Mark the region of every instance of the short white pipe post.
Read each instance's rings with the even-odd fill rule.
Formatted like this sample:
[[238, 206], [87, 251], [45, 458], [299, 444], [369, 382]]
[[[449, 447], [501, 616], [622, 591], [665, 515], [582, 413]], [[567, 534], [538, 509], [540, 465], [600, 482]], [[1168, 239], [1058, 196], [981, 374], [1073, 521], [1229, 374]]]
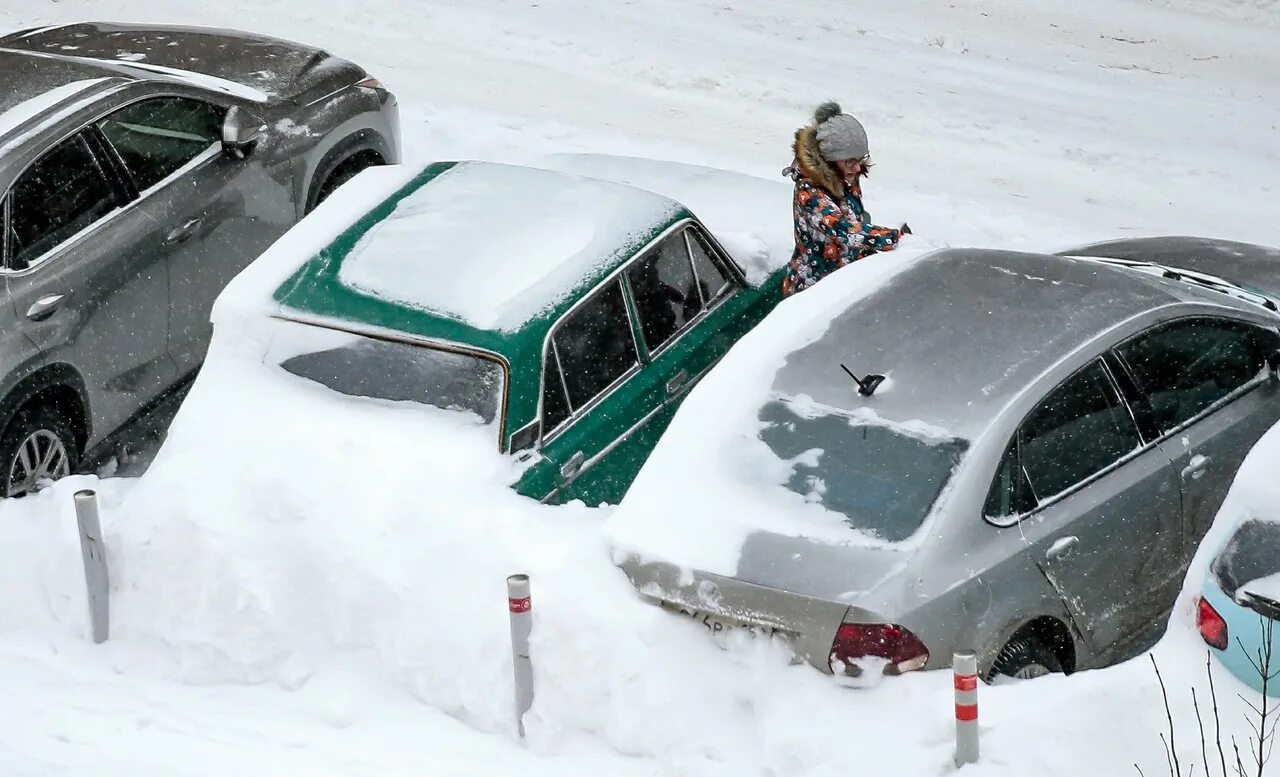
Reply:
[[75, 492], [74, 499], [84, 566], [93, 639], [97, 645], [107, 640], [109, 633], [109, 581], [99, 516], [96, 491], [88, 489]]
[[955, 698], [956, 741], [955, 763], [957, 768], [977, 762], [979, 757], [978, 697], [977, 654], [972, 651], [954, 652], [953, 659]]
[[518, 733], [520, 737], [525, 737], [524, 715], [531, 708], [533, 700], [533, 675], [529, 643], [532, 625], [530, 577], [526, 574], [517, 574], [507, 577], [508, 601], [515, 684], [515, 708]]

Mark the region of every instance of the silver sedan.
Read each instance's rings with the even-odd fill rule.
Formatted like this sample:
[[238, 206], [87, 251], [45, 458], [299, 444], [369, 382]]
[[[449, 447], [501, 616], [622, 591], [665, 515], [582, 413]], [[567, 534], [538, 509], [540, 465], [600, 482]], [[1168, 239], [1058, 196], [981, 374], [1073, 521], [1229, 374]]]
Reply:
[[[949, 665], [954, 650], [976, 650], [985, 674], [1023, 677], [1099, 666], [1119, 655], [1168, 615], [1198, 541], [1204, 536], [1247, 451], [1280, 416], [1279, 250], [1235, 243], [1169, 238], [1105, 243], [1056, 256], [953, 248], [920, 258], [860, 300], [836, 305], [819, 337], [786, 321], [802, 294], [736, 348], [756, 351], [722, 365], [693, 393], [614, 518], [618, 562], [642, 595], [718, 630], [742, 627], [779, 635], [805, 660], [827, 673], [862, 678]], [[735, 394], [749, 396], [735, 422], [708, 429], [704, 417]], [[777, 359], [770, 386], [750, 386], [757, 364]], [[695, 454], [678, 450], [680, 441], [694, 441]], [[699, 392], [719, 392], [716, 401], [700, 402]], [[656, 537], [659, 551], [635, 538]]]

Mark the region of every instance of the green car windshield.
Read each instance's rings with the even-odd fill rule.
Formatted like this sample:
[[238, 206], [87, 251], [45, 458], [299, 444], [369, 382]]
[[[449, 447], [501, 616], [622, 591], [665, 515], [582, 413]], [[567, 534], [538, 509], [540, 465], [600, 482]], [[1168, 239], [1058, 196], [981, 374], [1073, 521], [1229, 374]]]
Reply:
[[791, 473], [784, 486], [809, 500], [844, 515], [850, 527], [886, 542], [902, 542], [917, 532], [965, 452], [968, 443], [956, 438], [935, 439], [884, 424], [870, 423], [839, 412], [816, 412], [810, 407], [800, 408], [783, 398], [774, 398], [758, 412], [762, 427], [759, 436], [778, 458], [791, 465]]
[[291, 373], [347, 395], [387, 401], [408, 401], [468, 413], [483, 425], [499, 425], [503, 408], [504, 368], [495, 360], [439, 347], [381, 339], [305, 325], [289, 326], [287, 336], [277, 336], [268, 359]]

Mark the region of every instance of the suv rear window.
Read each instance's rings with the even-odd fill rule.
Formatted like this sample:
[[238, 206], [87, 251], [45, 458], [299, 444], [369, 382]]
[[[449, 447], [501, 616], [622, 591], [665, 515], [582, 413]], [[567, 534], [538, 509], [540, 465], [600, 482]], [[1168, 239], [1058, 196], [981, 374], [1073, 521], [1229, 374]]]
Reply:
[[288, 336], [278, 336], [272, 345], [270, 359], [288, 372], [323, 385], [342, 394], [388, 401], [408, 401], [471, 414], [482, 424], [490, 425], [500, 420], [504, 393], [504, 369], [498, 362], [475, 355], [415, 344], [378, 339], [306, 325], [298, 325], [288, 328]]
[[763, 406], [758, 416], [763, 425], [759, 435], [777, 457], [793, 466], [785, 486], [806, 499], [844, 515], [850, 527], [886, 542], [904, 541], [918, 530], [967, 449], [968, 443], [962, 439], [918, 433], [886, 423], [869, 422], [839, 410], [778, 398]]

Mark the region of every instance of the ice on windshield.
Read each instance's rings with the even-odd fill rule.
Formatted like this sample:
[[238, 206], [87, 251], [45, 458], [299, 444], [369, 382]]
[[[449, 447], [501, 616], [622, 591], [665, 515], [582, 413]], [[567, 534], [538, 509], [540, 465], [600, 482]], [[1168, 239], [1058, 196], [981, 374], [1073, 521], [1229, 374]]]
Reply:
[[338, 280], [353, 289], [412, 307], [456, 318], [481, 329], [509, 332], [565, 298], [623, 247], [638, 242], [673, 215], [677, 207], [673, 201], [638, 189], [549, 171], [485, 163], [461, 163], [400, 201], [391, 214], [366, 232], [342, 264]]
[[775, 397], [760, 410], [759, 419], [764, 425], [759, 435], [778, 458], [792, 465], [786, 487], [804, 498], [844, 515], [850, 527], [887, 542], [902, 542], [911, 537], [921, 525], [967, 448], [966, 441], [940, 434], [940, 430], [909, 425], [896, 425], [866, 414], [856, 415], [834, 410], [823, 412], [804, 398]]
[[266, 359], [295, 375], [316, 382], [342, 394], [384, 401], [408, 401], [471, 414], [483, 425], [494, 424], [500, 417], [504, 388], [502, 367], [496, 362], [473, 355], [402, 342], [377, 339], [319, 327], [282, 324]]

